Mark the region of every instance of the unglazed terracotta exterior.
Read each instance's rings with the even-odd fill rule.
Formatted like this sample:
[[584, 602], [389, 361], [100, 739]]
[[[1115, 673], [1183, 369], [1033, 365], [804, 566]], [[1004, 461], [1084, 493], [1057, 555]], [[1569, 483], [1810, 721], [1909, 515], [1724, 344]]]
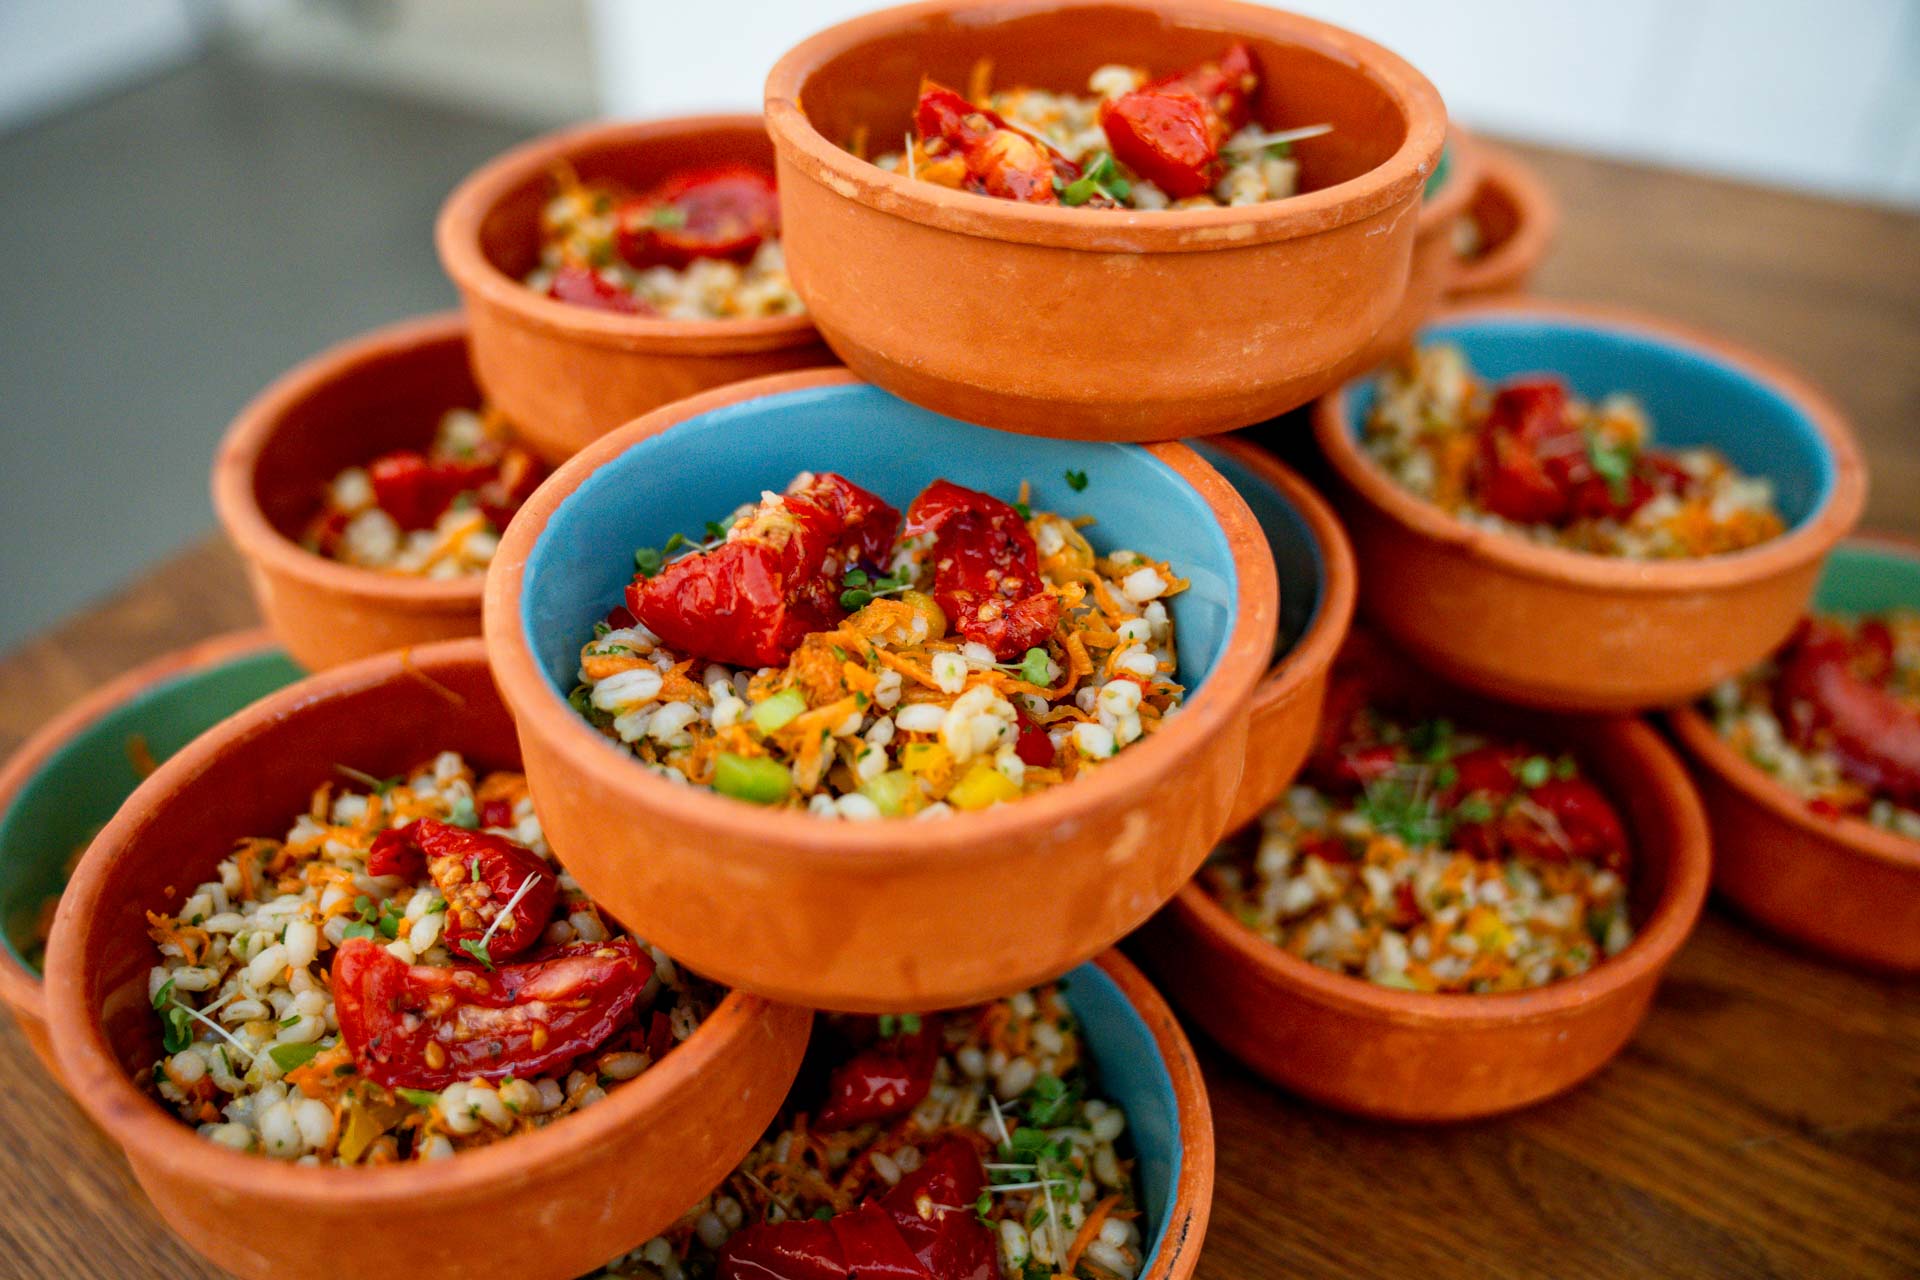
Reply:
[[[258, 629], [220, 636], [159, 657], [124, 674], [86, 695], [36, 731], [0, 768], [0, 814], [4, 814], [21, 790], [67, 743], [112, 710], [128, 702], [156, 684], [187, 672], [220, 664], [235, 657], [271, 648], [275, 642], [268, 632]], [[0, 947], [0, 999], [8, 1007], [32, 1048], [57, 1079], [59, 1074], [48, 1033], [45, 994], [41, 976], [20, 963], [8, 948]]]
[[1118, 950], [1107, 950], [1092, 960], [1118, 987], [1146, 1025], [1164, 1061], [1173, 1090], [1179, 1126], [1180, 1172], [1173, 1188], [1162, 1243], [1152, 1267], [1141, 1273], [1139, 1280], [1188, 1280], [1198, 1264], [1210, 1216], [1215, 1168], [1215, 1141], [1208, 1091], [1192, 1046], [1164, 998]]
[[1532, 706], [1577, 712], [1616, 713], [1670, 705], [1691, 698], [1762, 658], [1786, 637], [1805, 609], [1827, 553], [1857, 522], [1865, 503], [1866, 468], [1843, 415], [1822, 393], [1763, 357], [1682, 327], [1620, 310], [1533, 301], [1495, 301], [1444, 308], [1437, 321], [1511, 314], [1610, 326], [1724, 360], [1790, 402], [1816, 427], [1835, 472], [1830, 496], [1809, 518], [1780, 537], [1739, 554], [1683, 561], [1639, 562], [1542, 546], [1458, 520], [1404, 489], [1376, 464], [1347, 429], [1345, 393], [1337, 390], [1312, 406], [1314, 432], [1332, 476], [1331, 496], [1363, 565], [1360, 610], [1423, 664], [1481, 693]]
[[[1423, 185], [1439, 157], [1446, 121], [1439, 95], [1415, 69], [1381, 47], [1318, 21], [1230, 0], [941, 0], [858, 17], [801, 43], [773, 68], [766, 87], [767, 125], [778, 151], [782, 208], [792, 278], [825, 338], [853, 370], [899, 396], [955, 417], [1008, 430], [1085, 439], [1146, 440], [1221, 431], [1272, 418], [1326, 390], [1395, 312], [1406, 284]], [[977, 58], [992, 58], [995, 82], [1075, 91], [1105, 62], [1172, 70], [1216, 55], [1235, 37], [1247, 41], [1264, 71], [1256, 119], [1289, 124], [1332, 122], [1336, 131], [1299, 147], [1305, 195], [1239, 208], [1128, 212], [1031, 205], [943, 188], [882, 170], [843, 149], [856, 127], [866, 126], [877, 149], [904, 135], [922, 74], [963, 85]]]
[[484, 767], [518, 765], [512, 725], [492, 685], [479, 639], [382, 656], [307, 679], [231, 718], [172, 758], [138, 790], [85, 856], [62, 903], [49, 959], [47, 993], [55, 1050], [76, 1098], [124, 1151], [161, 1216], [187, 1243], [244, 1280], [318, 1280], [403, 1271], [418, 1280], [487, 1276], [566, 1280], [650, 1238], [708, 1191], [752, 1145], [789, 1090], [806, 1042], [811, 1015], [743, 994], [730, 994], [694, 1035], [602, 1103], [540, 1130], [443, 1161], [366, 1169], [301, 1167], [229, 1150], [201, 1138], [134, 1085], [128, 1072], [152, 1062], [159, 1045], [145, 978], [155, 956], [142, 918], [212, 871], [237, 837], [282, 829], [336, 762], [398, 772], [443, 749], [459, 750]]
[[680, 398], [724, 384], [774, 372], [835, 363], [805, 315], [701, 321], [607, 313], [550, 299], [520, 283], [538, 261], [538, 221], [557, 165], [569, 165], [585, 180], [613, 180], [637, 192], [685, 168], [737, 161], [773, 168], [772, 149], [758, 115], [720, 115], [631, 123], [597, 123], [536, 139], [493, 160], [460, 183], [441, 210], [435, 232], [440, 261], [459, 289], [471, 324], [474, 372], [489, 396], [547, 461], [560, 462], [615, 426]]
[[1480, 228], [1481, 249], [1472, 259], [1456, 259], [1445, 296], [1451, 301], [1526, 291], [1556, 237], [1561, 217], [1558, 201], [1532, 168], [1507, 149], [1476, 139], [1480, 176], [1467, 211]]
[[1415, 333], [1440, 304], [1459, 270], [1456, 240], [1459, 223], [1480, 185], [1481, 145], [1456, 126], [1448, 130], [1448, 171], [1439, 189], [1420, 203], [1407, 284], [1399, 303], [1381, 330], [1339, 374], [1335, 385], [1393, 358], [1406, 348]]
[[1316, 543], [1323, 568], [1320, 604], [1309, 626], [1292, 647], [1274, 663], [1255, 690], [1245, 765], [1227, 829], [1235, 830], [1257, 817], [1292, 781], [1312, 748], [1333, 662], [1351, 624], [1358, 586], [1352, 549], [1332, 509], [1300, 476], [1253, 442], [1232, 436], [1212, 440], [1212, 446], [1231, 455], [1279, 494], [1301, 516]]
[[482, 577], [437, 580], [375, 571], [327, 559], [303, 548], [298, 539], [336, 473], [397, 448], [425, 448], [447, 408], [479, 406], [480, 393], [468, 369], [465, 320], [444, 314], [398, 323], [330, 349], [285, 374], [245, 408], [230, 427], [215, 457], [212, 476], [213, 501], [224, 530], [245, 561], [248, 581], [262, 614], [291, 656], [314, 671], [392, 649], [479, 634]]
[[1525, 992], [1479, 995], [1405, 992], [1323, 969], [1269, 944], [1192, 883], [1139, 935], [1149, 969], [1182, 1011], [1249, 1067], [1286, 1088], [1340, 1110], [1403, 1121], [1461, 1120], [1513, 1110], [1568, 1089], [1600, 1069], [1630, 1039], [1649, 1006], [1659, 978], [1698, 919], [1710, 875], [1708, 832], [1701, 806], [1677, 758], [1653, 730], [1640, 720], [1528, 716], [1468, 703], [1473, 722], [1494, 724], [1575, 752], [1624, 814], [1634, 860], [1630, 890], [1638, 934], [1628, 948], [1579, 977]]
[[1190, 876], [1225, 827], [1243, 766], [1252, 691], [1269, 662], [1278, 617], [1273, 563], [1257, 521], [1229, 484], [1183, 445], [1149, 445], [1154, 454], [1198, 492], [1221, 524], [1241, 586], [1228, 648], [1177, 717], [1084, 780], [989, 809], [932, 822], [835, 823], [802, 812], [775, 811], [661, 780], [609, 744], [551, 688], [528, 644], [521, 607], [527, 558], [555, 510], [599, 467], [638, 441], [721, 406], [792, 390], [858, 382], [847, 371], [825, 370], [775, 376], [710, 392], [647, 416], [600, 440], [555, 473], [515, 520], [488, 575], [486, 626], [489, 659], [518, 727], [528, 775], [551, 846], [586, 889], [632, 927], [695, 969], [732, 985], [808, 1006], [864, 1012], [915, 1011], [972, 1003], [1048, 980], [1113, 943], [1154, 911]]

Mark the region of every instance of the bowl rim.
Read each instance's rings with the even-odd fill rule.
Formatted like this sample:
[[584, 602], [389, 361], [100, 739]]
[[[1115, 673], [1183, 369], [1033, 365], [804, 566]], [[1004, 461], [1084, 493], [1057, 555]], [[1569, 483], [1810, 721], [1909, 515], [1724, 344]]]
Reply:
[[271, 523], [260, 507], [254, 488], [261, 454], [283, 427], [288, 414], [317, 392], [375, 362], [409, 358], [428, 349], [467, 341], [468, 325], [464, 315], [450, 310], [385, 325], [324, 349], [282, 374], [245, 406], [229, 426], [214, 455], [210, 481], [214, 510], [232, 544], [253, 564], [318, 590], [425, 613], [471, 613], [480, 603], [483, 574], [437, 579], [390, 573], [328, 559], [299, 545]]
[[1636, 717], [1587, 717], [1576, 720], [1583, 734], [1603, 736], [1629, 755], [1645, 776], [1639, 781], [1675, 823], [1673, 863], [1653, 910], [1628, 946], [1619, 954], [1575, 977], [1520, 991], [1476, 994], [1404, 991], [1375, 984], [1366, 979], [1323, 969], [1270, 943], [1235, 918], [1193, 879], [1183, 886], [1171, 905], [1187, 927], [1217, 939], [1259, 977], [1334, 1009], [1401, 1026], [1464, 1031], [1541, 1023], [1569, 1016], [1660, 974], [1688, 938], [1703, 908], [1711, 873], [1710, 835], [1704, 808], [1677, 754], [1646, 721]]
[[1465, 215], [1484, 180], [1483, 143], [1456, 122], [1448, 121], [1442, 153], [1446, 157], [1447, 171], [1442, 185], [1430, 196], [1422, 195], [1415, 238], [1439, 232], [1449, 233], [1456, 220]]
[[[1148, 1030], [1163, 1062], [1175, 1100], [1175, 1114], [1179, 1127], [1179, 1172], [1171, 1191], [1154, 1267], [1137, 1280], [1171, 1280], [1189, 1275], [1201, 1250], [1210, 1215], [1216, 1161], [1215, 1136], [1209, 1092], [1191, 1042], [1164, 996], [1116, 946], [1093, 956], [1086, 964], [1096, 966], [1112, 981]], [[1185, 1214], [1184, 1230], [1179, 1219]]]
[[1848, 420], [1839, 407], [1807, 380], [1773, 359], [1694, 328], [1623, 307], [1521, 297], [1454, 302], [1439, 308], [1422, 326], [1416, 340], [1432, 327], [1454, 322], [1529, 320], [1631, 337], [1709, 359], [1785, 399], [1814, 429], [1835, 473], [1825, 500], [1781, 536], [1744, 551], [1689, 560], [1639, 561], [1537, 545], [1517, 537], [1473, 526], [1405, 490], [1381, 469], [1347, 428], [1347, 387], [1337, 388], [1312, 405], [1312, 427], [1322, 453], [1343, 484], [1353, 490], [1368, 507], [1424, 541], [1445, 547], [1513, 576], [1645, 598], [1729, 587], [1787, 573], [1819, 558], [1858, 522], [1865, 505], [1868, 472]]
[[[1920, 840], [1903, 837], [1850, 814], [1828, 819], [1812, 813], [1803, 797], [1797, 796], [1727, 743], [1693, 701], [1670, 707], [1663, 713], [1677, 743], [1692, 764], [1774, 818], [1817, 840], [1905, 871], [1920, 871]], [[1920, 542], [1897, 534], [1869, 532], [1845, 539], [1840, 546], [1903, 558], [1920, 564]]]
[[1256, 715], [1290, 702], [1307, 684], [1327, 673], [1351, 626], [1358, 596], [1358, 571], [1351, 542], [1329, 503], [1297, 472], [1253, 440], [1229, 433], [1206, 439], [1206, 445], [1227, 454], [1271, 488], [1300, 517], [1314, 543], [1321, 564], [1319, 601], [1307, 626], [1287, 651], [1275, 658], [1255, 691], [1254, 711]]
[[466, 176], [446, 197], [435, 220], [434, 241], [442, 267], [464, 295], [511, 314], [517, 324], [569, 341], [634, 351], [692, 355], [734, 355], [803, 346], [820, 340], [806, 312], [778, 316], [693, 320], [627, 315], [597, 310], [544, 297], [496, 267], [480, 248], [480, 230], [493, 209], [514, 189], [549, 172], [557, 162], [598, 146], [766, 127], [757, 113], [715, 113], [634, 121], [598, 121], [549, 132], [503, 152]]
[[[1416, 194], [1439, 160], [1447, 119], [1438, 91], [1417, 69], [1384, 47], [1330, 23], [1235, 0], [926, 0], [864, 14], [828, 27], [791, 48], [770, 70], [765, 87], [766, 122], [782, 159], [848, 199], [915, 223], [1013, 243], [1134, 253], [1231, 249], [1318, 234], [1386, 210]], [[1126, 8], [1219, 31], [1223, 38], [1250, 35], [1309, 46], [1370, 78], [1398, 109], [1406, 135], [1388, 159], [1350, 180], [1282, 200], [1237, 207], [1119, 213], [1027, 204], [925, 184], [859, 159], [818, 132], [799, 103], [803, 85], [823, 64], [873, 39], [931, 19], [959, 13], [973, 27], [1053, 11], [1085, 8]]]
[[217, 1184], [238, 1196], [327, 1201], [340, 1207], [389, 1208], [402, 1197], [474, 1195], [589, 1160], [599, 1140], [638, 1121], [738, 1042], [759, 1032], [767, 1015], [784, 1006], [732, 988], [694, 1033], [640, 1077], [609, 1093], [602, 1103], [537, 1130], [446, 1160], [366, 1168], [305, 1167], [231, 1150], [206, 1140], [135, 1086], [108, 1045], [84, 970], [103, 879], [125, 840], [146, 828], [177, 782], [194, 777], [230, 750], [318, 703], [422, 677], [438, 668], [486, 664], [484, 645], [477, 636], [387, 652], [308, 676], [234, 714], [175, 754], [139, 787], [87, 851], [71, 882], [57, 919], [55, 936], [71, 940], [51, 950], [46, 996], [57, 1056], [72, 1093], [95, 1122], [138, 1163], [196, 1183]]
[[1167, 726], [1085, 779], [1010, 803], [914, 827], [914, 842], [903, 845], [896, 822], [831, 822], [801, 811], [770, 810], [725, 796], [674, 784], [653, 775], [584, 720], [552, 688], [528, 644], [520, 607], [528, 559], [554, 513], [598, 467], [683, 421], [741, 402], [809, 390], [874, 385], [842, 367], [777, 373], [724, 386], [659, 408], [596, 440], [552, 473], [511, 524], [487, 576], [483, 628], [493, 672], [523, 736], [534, 733], [590, 787], [732, 837], [728, 855], [745, 865], [816, 866], [871, 870], [883, 856], [887, 867], [904, 871], [961, 858], [986, 866], [1021, 856], [1016, 834], [1089, 818], [1102, 807], [1154, 785], [1163, 758], [1186, 759], [1245, 711], [1270, 657], [1278, 620], [1276, 575], [1269, 547], [1255, 517], [1230, 484], [1183, 443], [1127, 445], [1085, 441], [1085, 448], [1136, 448], [1147, 451], [1199, 494], [1221, 526], [1238, 580], [1234, 619], [1216, 666]]
[[[8, 812], [22, 791], [68, 744], [106, 716], [156, 686], [280, 647], [270, 630], [257, 626], [213, 635], [152, 658], [102, 684], [67, 705], [37, 728], [0, 766], [0, 818]], [[20, 963], [9, 946], [0, 945], [0, 1000], [46, 1022], [44, 978]]]
[[1543, 259], [1558, 231], [1562, 213], [1558, 199], [1532, 166], [1508, 148], [1476, 138], [1480, 174], [1473, 197], [1488, 189], [1499, 194], [1517, 212], [1514, 231], [1491, 251], [1471, 259], [1457, 259], [1443, 294], [1450, 301], [1518, 288], [1526, 274]]

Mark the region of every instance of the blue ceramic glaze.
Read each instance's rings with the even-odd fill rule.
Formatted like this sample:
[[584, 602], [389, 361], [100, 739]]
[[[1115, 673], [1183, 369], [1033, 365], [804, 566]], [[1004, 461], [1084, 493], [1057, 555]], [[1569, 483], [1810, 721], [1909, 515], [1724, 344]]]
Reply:
[[[1661, 448], [1713, 447], [1745, 474], [1771, 478], [1780, 513], [1790, 528], [1801, 526], [1829, 502], [1835, 481], [1833, 460], [1815, 424], [1796, 404], [1716, 355], [1678, 339], [1603, 321], [1516, 315], [1482, 315], [1427, 326], [1417, 337], [1421, 344], [1444, 342], [1459, 346], [1475, 374], [1493, 383], [1524, 375], [1550, 374], [1565, 380], [1581, 398], [1595, 400], [1619, 391], [1637, 397], [1652, 418], [1654, 443]], [[1347, 429], [1355, 432], [1371, 410], [1376, 384], [1369, 378], [1347, 387]]]
[[1071, 971], [1062, 981], [1063, 997], [1081, 1024], [1084, 1044], [1092, 1059], [1099, 1095], [1119, 1105], [1125, 1112], [1143, 1200], [1143, 1274], [1152, 1269], [1163, 1241], [1181, 1168], [1182, 1134], [1175, 1091], [1162, 1054], [1147, 1024], [1111, 977], [1095, 964], [1086, 963]]
[[1206, 442], [1195, 440], [1189, 444], [1233, 485], [1252, 511], [1261, 526], [1273, 555], [1278, 579], [1280, 600], [1278, 640], [1273, 657], [1276, 662], [1290, 653], [1315, 620], [1324, 603], [1326, 572], [1324, 553], [1306, 520], [1285, 495], [1234, 458]]
[[[527, 559], [521, 602], [526, 641], [557, 696], [564, 698], [576, 682], [579, 651], [594, 623], [623, 600], [637, 546], [661, 547], [676, 531], [690, 536], [766, 490], [781, 490], [801, 471], [835, 471], [903, 509], [928, 484], [941, 477], [1012, 501], [1022, 480], [1029, 482], [1035, 508], [1098, 518], [1084, 533], [1099, 551], [1127, 548], [1169, 562], [1192, 586], [1169, 602], [1178, 638], [1178, 677], [1191, 693], [1201, 685], [1225, 651], [1237, 613], [1238, 582], [1227, 539], [1201, 495], [1144, 447], [1069, 441], [991, 431], [919, 408], [864, 383], [804, 389], [747, 400], [698, 415], [630, 447], [590, 475], [553, 513]], [[1078, 492], [1065, 481], [1068, 470], [1086, 473], [1088, 484]]]
[[262, 650], [210, 666], [181, 672], [148, 688], [77, 732], [25, 783], [0, 819], [0, 920], [5, 921], [5, 944], [23, 964], [22, 950], [41, 903], [64, 887], [68, 860], [99, 831], [143, 779], [129, 756], [129, 742], [137, 736], [157, 763], [166, 759], [207, 729], [259, 699], [306, 675], [279, 650]]

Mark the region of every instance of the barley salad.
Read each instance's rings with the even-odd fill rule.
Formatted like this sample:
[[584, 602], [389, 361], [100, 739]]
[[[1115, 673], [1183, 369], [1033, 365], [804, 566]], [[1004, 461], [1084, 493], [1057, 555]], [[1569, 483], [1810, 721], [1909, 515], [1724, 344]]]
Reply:
[[1785, 529], [1769, 479], [1742, 474], [1714, 449], [1661, 450], [1653, 446], [1653, 425], [1639, 402], [1622, 393], [1591, 403], [1577, 399], [1558, 378], [1529, 377], [1490, 387], [1475, 375], [1459, 347], [1437, 344], [1414, 349], [1382, 378], [1362, 432], [1364, 450], [1402, 487], [1466, 523], [1539, 544], [1631, 560], [1689, 559], [1741, 551], [1778, 537]]
[[[1149, 735], [1180, 706], [1173, 621], [1165, 603], [1188, 585], [1169, 564], [1125, 550], [1097, 556], [1075, 520], [937, 480], [901, 515], [878, 497], [831, 473], [802, 473], [788, 487], [661, 548], [641, 548], [626, 599], [583, 645], [572, 703], [582, 716], [661, 776], [749, 801], [837, 818], [932, 817], [1004, 803], [1070, 781]], [[1069, 487], [1085, 488], [1085, 474], [1068, 472]]]
[[206, 1139], [233, 1149], [307, 1165], [370, 1165], [444, 1158], [539, 1127], [598, 1102], [693, 1033], [721, 994], [603, 917], [567, 873], [554, 867], [520, 773], [477, 773], [457, 753], [445, 752], [398, 777], [323, 783], [283, 838], [246, 838], [172, 912], [147, 915], [158, 955], [147, 985], [165, 1049], [143, 1080], [162, 1104]]
[[[930, 80], [923, 81], [915, 113], [915, 128], [901, 150], [888, 150], [874, 159], [877, 166], [929, 183], [1023, 202], [1103, 209], [1163, 210], [1246, 205], [1287, 198], [1297, 193], [1299, 172], [1292, 145], [1332, 131], [1323, 124], [1270, 133], [1251, 119], [1261, 77], [1246, 44], [1235, 42], [1213, 60], [1156, 79], [1143, 67], [1105, 65], [1091, 73], [1084, 96], [1021, 86], [991, 89], [992, 62], [977, 63], [966, 96]], [[865, 134], [850, 144], [855, 154], [865, 156]]]
[[1920, 611], [1898, 609], [1855, 617], [1817, 615], [1807, 620], [1772, 659], [1715, 687], [1705, 708], [1721, 736], [1824, 818], [1854, 817], [1908, 838], [1920, 839]]
[[800, 1082], [765, 1137], [713, 1194], [689, 1210], [672, 1228], [598, 1272], [600, 1280], [754, 1280], [793, 1276], [919, 1275], [936, 1280], [1133, 1280], [1143, 1267], [1140, 1198], [1126, 1149], [1127, 1117], [1118, 1106], [1100, 1097], [1076, 1020], [1054, 985], [975, 1007], [938, 1014], [859, 1017], [823, 1014]]

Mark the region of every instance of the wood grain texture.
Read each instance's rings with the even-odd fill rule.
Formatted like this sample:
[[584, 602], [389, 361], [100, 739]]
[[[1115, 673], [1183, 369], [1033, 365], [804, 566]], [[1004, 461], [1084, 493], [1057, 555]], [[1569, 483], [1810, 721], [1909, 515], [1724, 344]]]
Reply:
[[[1219, 1182], [1200, 1278], [1486, 1276], [1543, 1278], [1901, 1276], [1920, 1275], [1920, 988], [1800, 958], [1714, 907], [1679, 957], [1639, 1038], [1615, 1063], [1574, 1094], [1503, 1120], [1420, 1131], [1342, 1118], [1271, 1090], [1203, 1041], [1219, 1144]], [[1869, 524], [1920, 534], [1920, 219], [1525, 147], [1567, 207], [1562, 241], [1538, 281], [1544, 294], [1643, 306], [1723, 333], [1797, 365], [1850, 411], [1875, 474]], [[0, 1202], [0, 1273], [38, 1280], [217, 1276], [163, 1231], [120, 1161], [38, 1068], [17, 1030], [0, 1022]], [[116, 596], [0, 661], [0, 750], [7, 750], [93, 682], [150, 656], [254, 619], [235, 558], [211, 541], [166, 562]]]

